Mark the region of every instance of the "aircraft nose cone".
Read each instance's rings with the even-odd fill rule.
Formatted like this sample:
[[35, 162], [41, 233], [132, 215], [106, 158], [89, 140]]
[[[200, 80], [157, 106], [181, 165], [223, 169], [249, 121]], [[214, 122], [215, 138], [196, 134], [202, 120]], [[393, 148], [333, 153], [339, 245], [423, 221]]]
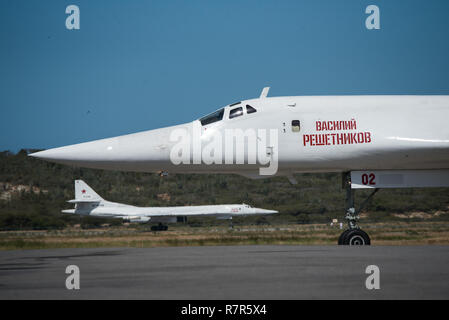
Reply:
[[264, 214], [265, 215], [278, 213], [278, 211], [274, 210], [270, 210], [266, 209], [256, 208], [255, 211], [260, 214]]
[[[118, 138], [108, 138], [110, 139], [105, 139], [72, 145], [56, 148], [46, 150], [30, 154], [29, 156], [37, 158], [66, 164], [77, 163], [86, 161], [89, 162], [104, 161], [117, 159], [116, 151], [120, 143]], [[123, 135], [122, 140], [128, 140]]]
[[67, 157], [69, 152], [68, 147], [61, 147], [63, 148], [58, 148], [50, 149], [33, 153], [29, 154], [28, 156], [40, 159], [47, 160], [55, 160], [53, 161], [61, 160], [65, 160]]
[[170, 164], [170, 133], [176, 127], [169, 127], [160, 129], [146, 131], [138, 133], [93, 141], [46, 150], [30, 154], [29, 156], [53, 162], [70, 165], [99, 169], [135, 171], [156, 171], [164, 169]]

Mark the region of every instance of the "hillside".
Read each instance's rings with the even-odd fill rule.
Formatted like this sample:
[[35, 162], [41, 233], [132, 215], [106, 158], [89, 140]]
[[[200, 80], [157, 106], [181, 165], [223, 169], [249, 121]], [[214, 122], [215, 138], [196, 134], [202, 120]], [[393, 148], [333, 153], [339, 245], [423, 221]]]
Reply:
[[[0, 153], [0, 230], [35, 229], [57, 229], [80, 223], [85, 228], [99, 225], [105, 223], [121, 224], [121, 221], [106, 221], [102, 219], [84, 218], [63, 215], [59, 212], [64, 208], [70, 208], [66, 201], [74, 198], [73, 179], [83, 179], [107, 200], [142, 206], [161, 206], [194, 205], [233, 203], [246, 203], [259, 207], [279, 210], [280, 214], [268, 217], [250, 217], [241, 219], [242, 223], [267, 224], [280, 224], [328, 223], [333, 217], [340, 220], [343, 216], [345, 191], [341, 188], [341, 174], [297, 174], [298, 185], [291, 185], [286, 178], [280, 177], [258, 180], [253, 180], [235, 175], [170, 175], [162, 177], [156, 174], [140, 173], [128, 173], [77, 168], [50, 163], [27, 157], [27, 153], [35, 150], [22, 150], [16, 154], [6, 151]], [[449, 220], [449, 188], [435, 188], [433, 189], [411, 189], [381, 190], [366, 208], [363, 215], [367, 221], [409, 220]], [[222, 224], [226, 222], [209, 219], [191, 219], [188, 224], [193, 225]], [[369, 192], [358, 190], [356, 203], [359, 204]]]

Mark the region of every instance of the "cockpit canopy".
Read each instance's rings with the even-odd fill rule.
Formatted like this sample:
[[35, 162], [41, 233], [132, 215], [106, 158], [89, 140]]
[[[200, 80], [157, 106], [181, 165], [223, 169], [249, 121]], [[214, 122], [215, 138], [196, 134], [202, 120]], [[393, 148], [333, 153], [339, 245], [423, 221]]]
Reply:
[[[257, 112], [257, 110], [253, 107], [247, 104], [246, 103], [246, 107], [240, 106], [233, 108], [229, 108], [229, 114], [227, 114], [228, 119], [233, 119], [247, 114], [251, 114]], [[218, 110], [214, 112], [199, 119], [199, 122], [200, 120], [202, 126], [208, 125], [219, 121], [223, 120], [225, 112], [226, 107]], [[240, 104], [240, 102], [230, 105], [229, 107], [235, 106]]]
[[203, 126], [206, 125], [219, 121], [223, 119], [224, 112], [224, 108], [222, 108], [200, 119], [200, 121]]

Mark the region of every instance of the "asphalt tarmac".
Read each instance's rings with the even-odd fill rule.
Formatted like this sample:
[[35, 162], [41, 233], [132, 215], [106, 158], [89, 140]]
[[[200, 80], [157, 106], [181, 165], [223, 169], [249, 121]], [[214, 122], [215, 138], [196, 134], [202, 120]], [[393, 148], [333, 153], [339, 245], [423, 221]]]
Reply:
[[[382, 246], [360, 247], [332, 246], [262, 246], [175, 247], [138, 249], [134, 248], [64, 249], [0, 251], [0, 299], [295, 299], [449, 299], [449, 246]], [[67, 265], [77, 265], [80, 271], [80, 290], [70, 290], [66, 289], [66, 269]], [[366, 289], [365, 282], [368, 276], [365, 272], [368, 265], [376, 265], [379, 269], [380, 289]]]

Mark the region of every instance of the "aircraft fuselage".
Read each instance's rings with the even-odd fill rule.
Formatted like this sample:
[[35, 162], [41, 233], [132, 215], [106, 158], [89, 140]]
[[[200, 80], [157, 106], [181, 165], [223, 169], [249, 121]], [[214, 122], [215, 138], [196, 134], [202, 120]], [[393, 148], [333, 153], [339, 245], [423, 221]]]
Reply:
[[[180, 125], [42, 151], [31, 155], [50, 161], [84, 167], [128, 171], [156, 172], [160, 171], [194, 173], [237, 173], [255, 177], [260, 175], [259, 168], [269, 166], [271, 162], [259, 163], [259, 154], [276, 163], [275, 174], [288, 174], [298, 172], [340, 172], [358, 170], [427, 169], [449, 169], [449, 96], [405, 96], [307, 96], [262, 98], [246, 100], [223, 108], [220, 120], [210, 123], [198, 120]], [[173, 161], [174, 148], [179, 148], [181, 137], [173, 134], [175, 130], [187, 133], [192, 144], [186, 154], [184, 149], [181, 164]], [[231, 157], [228, 148], [232, 143], [226, 140], [227, 134], [241, 130], [244, 148], [239, 148], [234, 136]], [[234, 109], [242, 107], [241, 115], [230, 117], [231, 113], [240, 113]], [[209, 149], [214, 149], [212, 164]], [[200, 148], [195, 147], [195, 141], [199, 141]], [[218, 142], [214, 140], [217, 135], [222, 139]], [[250, 112], [248, 106], [257, 111]], [[256, 162], [248, 160], [256, 158]]]

